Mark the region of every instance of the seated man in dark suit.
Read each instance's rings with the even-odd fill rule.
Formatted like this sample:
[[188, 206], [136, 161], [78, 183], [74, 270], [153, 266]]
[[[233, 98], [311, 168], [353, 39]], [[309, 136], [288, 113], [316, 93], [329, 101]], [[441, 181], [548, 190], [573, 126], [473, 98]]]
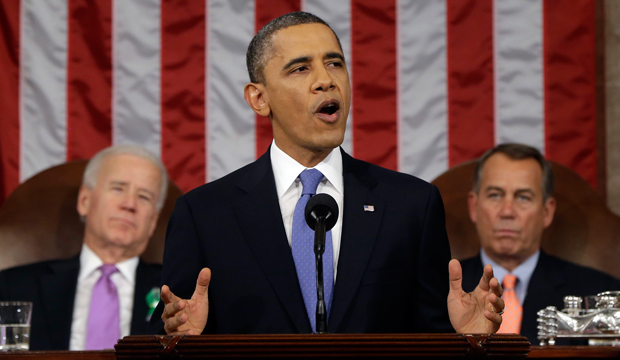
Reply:
[[499, 327], [503, 305], [500, 286], [488, 266], [478, 288], [471, 293], [462, 292], [460, 268], [456, 260], [451, 263], [442, 202], [436, 187], [412, 176], [392, 171], [352, 158], [339, 148], [343, 140], [350, 103], [351, 91], [346, 63], [337, 36], [325, 22], [311, 14], [298, 12], [285, 15], [264, 26], [249, 44], [247, 59], [250, 82], [245, 88], [245, 100], [255, 112], [270, 119], [274, 139], [269, 150], [257, 161], [222, 178], [192, 190], [177, 201], [167, 232], [162, 277], [162, 299], [153, 318], [153, 331], [171, 334], [232, 333], [317, 333], [315, 312], [317, 299], [313, 234], [303, 218], [304, 206], [315, 193], [327, 193], [334, 197], [340, 209], [337, 222], [327, 237], [323, 265], [328, 333], [444, 332], [494, 332]]
[[91, 159], [85, 170], [77, 201], [77, 211], [86, 223], [82, 250], [80, 254], [72, 259], [48, 261], [12, 268], [0, 272], [0, 300], [27, 301], [33, 302], [30, 342], [30, 350], [90, 350], [112, 348], [119, 338], [131, 334], [144, 334], [154, 306], [153, 301], [159, 298], [159, 281], [162, 265], [145, 264], [137, 257], [144, 251], [153, 232], [167, 193], [167, 173], [159, 158], [141, 147], [128, 145], [121, 145], [104, 149]]
[[569, 295], [583, 296], [620, 288], [617, 280], [599, 271], [576, 265], [547, 254], [541, 250], [542, 232], [552, 222], [556, 206], [553, 191], [554, 182], [551, 164], [534, 148], [519, 144], [502, 144], [490, 150], [481, 157], [476, 168], [473, 187], [468, 199], [471, 220], [475, 223], [481, 244], [481, 250], [478, 256], [462, 262], [464, 291], [472, 290], [477, 284], [472, 280], [482, 273], [484, 264], [491, 264], [498, 279], [502, 281], [506, 306], [503, 323], [498, 332], [519, 333], [527, 337], [531, 343], [537, 344], [537, 312], [550, 305], [562, 310], [564, 296]]

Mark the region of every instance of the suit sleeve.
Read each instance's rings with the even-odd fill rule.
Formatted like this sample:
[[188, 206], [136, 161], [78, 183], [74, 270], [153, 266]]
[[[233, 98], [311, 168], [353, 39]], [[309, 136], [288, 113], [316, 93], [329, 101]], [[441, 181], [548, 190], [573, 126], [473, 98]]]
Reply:
[[436, 186], [432, 185], [425, 215], [421, 237], [421, 245], [418, 257], [417, 281], [418, 285], [417, 293], [418, 319], [416, 332], [428, 333], [437, 332], [455, 332], [450, 322], [447, 307], [447, 298], [449, 290], [449, 279], [448, 264], [451, 258], [449, 243], [446, 230], [444, 208], [440, 193]]
[[[204, 267], [208, 266], [203, 255], [200, 236], [197, 230], [194, 215], [185, 196], [181, 196], [177, 200], [167, 228], [165, 243], [163, 267], [160, 286], [167, 285], [176, 296], [186, 299], [190, 298], [194, 292], [199, 272]], [[160, 301], [151, 318], [150, 325], [150, 333], [165, 334], [164, 325], [161, 319], [164, 303]]]

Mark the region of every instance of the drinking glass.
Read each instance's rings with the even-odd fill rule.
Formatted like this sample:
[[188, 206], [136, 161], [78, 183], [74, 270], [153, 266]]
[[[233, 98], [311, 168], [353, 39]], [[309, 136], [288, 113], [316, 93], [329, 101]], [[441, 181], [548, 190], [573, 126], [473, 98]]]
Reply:
[[32, 306], [32, 302], [20, 302], [12, 301], [10, 302], [0, 302], [0, 351], [29, 350], [30, 325]]

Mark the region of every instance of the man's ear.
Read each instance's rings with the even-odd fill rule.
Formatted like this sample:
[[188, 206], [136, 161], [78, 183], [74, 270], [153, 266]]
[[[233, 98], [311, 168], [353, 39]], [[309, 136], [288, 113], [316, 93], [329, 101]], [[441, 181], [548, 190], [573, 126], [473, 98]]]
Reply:
[[149, 239], [151, 238], [156, 228], [160, 212], [157, 212], [150, 221], [152, 222], [149, 225]]
[[478, 195], [472, 191], [471, 190], [468, 194], [468, 205], [469, 215], [472, 222], [475, 223], [477, 222], [477, 209]]
[[244, 89], [244, 97], [249, 106], [258, 114], [267, 118], [270, 114], [270, 109], [264, 85], [259, 83], [248, 83]]
[[556, 208], [556, 201], [552, 196], [545, 201], [543, 212], [544, 210], [543, 216], [545, 217], [543, 218], [544, 224], [544, 228], [546, 228], [552, 223], [554, 216]]
[[81, 217], [85, 217], [87, 215], [90, 204], [91, 198], [91, 192], [92, 190], [87, 187], [83, 185], [80, 188], [78, 195], [77, 206], [77, 210], [79, 214]]

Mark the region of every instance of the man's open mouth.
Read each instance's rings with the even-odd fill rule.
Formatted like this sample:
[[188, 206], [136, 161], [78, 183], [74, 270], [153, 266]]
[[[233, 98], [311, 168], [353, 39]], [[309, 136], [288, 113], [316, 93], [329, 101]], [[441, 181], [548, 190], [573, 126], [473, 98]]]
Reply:
[[340, 105], [338, 101], [334, 99], [333, 99], [322, 102], [319, 106], [318, 112], [319, 114], [332, 115], [337, 112], [340, 108]]

